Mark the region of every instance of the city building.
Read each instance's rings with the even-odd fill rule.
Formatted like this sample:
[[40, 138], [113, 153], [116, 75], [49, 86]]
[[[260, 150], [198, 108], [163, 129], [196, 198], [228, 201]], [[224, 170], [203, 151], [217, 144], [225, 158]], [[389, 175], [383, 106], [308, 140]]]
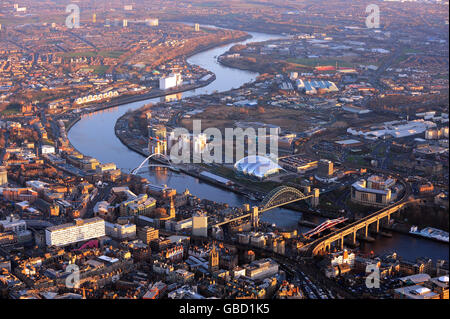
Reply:
[[42, 145], [41, 148], [41, 153], [42, 155], [47, 154], [54, 154], [55, 152], [55, 147], [51, 145]]
[[0, 187], [2, 187], [7, 186], [8, 182], [7, 170], [6, 167], [2, 166], [0, 166]]
[[159, 19], [155, 18], [149, 18], [145, 20], [148, 26], [158, 26], [159, 24]]
[[170, 75], [165, 77], [161, 77], [159, 81], [159, 86], [161, 90], [165, 90], [176, 87], [182, 84], [182, 78], [181, 74], [172, 74]]
[[318, 164], [318, 160], [312, 160], [301, 155], [292, 155], [288, 156], [279, 158], [279, 165], [283, 168], [290, 171], [296, 172], [300, 174], [305, 174], [312, 171], [317, 168]]
[[430, 289], [421, 285], [413, 285], [395, 289], [394, 292], [394, 298], [397, 299], [440, 299], [440, 295], [438, 293], [434, 292]]
[[322, 159], [318, 161], [317, 171], [317, 175], [320, 177], [326, 178], [332, 176], [334, 172], [333, 164], [330, 160]]
[[352, 202], [362, 205], [377, 207], [383, 207], [388, 205], [394, 199], [392, 195], [392, 189], [396, 182], [393, 178], [384, 178], [379, 176], [373, 175], [366, 180], [362, 179], [352, 184], [351, 189], [351, 198]]
[[209, 260], [208, 267], [210, 272], [212, 273], [216, 272], [219, 268], [219, 253], [215, 246], [214, 245], [209, 254]]
[[27, 230], [27, 226], [25, 221], [20, 219], [15, 216], [12, 215], [7, 217], [5, 220], [0, 220], [0, 231], [5, 232], [12, 232], [17, 234], [23, 232]]
[[333, 92], [335, 92], [340, 91], [339, 90], [334, 82], [329, 81], [317, 80], [308, 81], [306, 80], [298, 79], [297, 78], [296, 83], [298, 90], [306, 94], [315, 94], [323, 92], [324, 93]]
[[0, 189], [0, 195], [3, 195], [3, 198], [7, 200], [14, 201], [27, 201], [31, 203], [32, 203], [36, 200], [38, 196], [37, 192], [30, 188], [2, 188], [4, 189]]
[[106, 235], [118, 240], [133, 239], [136, 237], [136, 225], [134, 224], [128, 223], [124, 224], [116, 223], [105, 222], [105, 229]]
[[192, 235], [194, 236], [203, 237], [207, 237], [208, 235], [208, 218], [206, 212], [195, 212], [192, 218]]
[[46, 242], [47, 246], [64, 246], [84, 241], [91, 239], [98, 238], [106, 235], [105, 222], [104, 220], [98, 217], [88, 219], [84, 220], [79, 218], [74, 220], [74, 222], [46, 228], [45, 232], [46, 236]]
[[449, 299], [449, 277], [447, 274], [446, 276], [442, 276], [434, 278], [432, 278], [427, 282], [425, 283], [425, 287], [426, 286], [434, 292], [440, 295], [440, 299]]
[[146, 194], [141, 194], [138, 196], [130, 196], [130, 198], [120, 204], [120, 216], [141, 215], [149, 215], [153, 211], [156, 206], [156, 201], [154, 198], [150, 197]]
[[158, 239], [159, 237], [159, 230], [152, 227], [146, 226], [145, 227], [139, 228], [137, 231], [137, 237], [142, 240], [145, 244], [148, 244], [153, 241]]
[[266, 278], [274, 275], [278, 273], [279, 266], [276, 262], [269, 258], [257, 260], [243, 267], [245, 270], [245, 276], [253, 280], [258, 280]]

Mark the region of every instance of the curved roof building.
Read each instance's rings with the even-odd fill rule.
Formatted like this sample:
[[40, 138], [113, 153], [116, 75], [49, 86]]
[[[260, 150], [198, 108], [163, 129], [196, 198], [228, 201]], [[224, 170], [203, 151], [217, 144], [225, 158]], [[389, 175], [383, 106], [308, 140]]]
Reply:
[[277, 173], [282, 169], [279, 165], [269, 158], [264, 156], [250, 155], [252, 156], [245, 157], [240, 160], [236, 162], [234, 166], [237, 171], [243, 174], [261, 179]]

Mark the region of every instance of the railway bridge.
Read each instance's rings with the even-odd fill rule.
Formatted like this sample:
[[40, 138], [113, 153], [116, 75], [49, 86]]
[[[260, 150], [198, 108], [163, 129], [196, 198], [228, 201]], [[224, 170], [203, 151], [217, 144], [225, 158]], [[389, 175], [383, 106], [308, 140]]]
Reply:
[[306, 246], [305, 247], [309, 255], [320, 255], [331, 251], [331, 245], [336, 242], [338, 242], [342, 251], [344, 248], [344, 238], [350, 235], [355, 245], [358, 232], [362, 230], [365, 237], [368, 237], [369, 226], [373, 224], [376, 226], [376, 232], [379, 232], [382, 219], [386, 218], [388, 223], [389, 223], [392, 214], [402, 209], [408, 202], [403, 202], [401, 203], [395, 204], [378, 211], [368, 216], [346, 226], [328, 235], [314, 241]]

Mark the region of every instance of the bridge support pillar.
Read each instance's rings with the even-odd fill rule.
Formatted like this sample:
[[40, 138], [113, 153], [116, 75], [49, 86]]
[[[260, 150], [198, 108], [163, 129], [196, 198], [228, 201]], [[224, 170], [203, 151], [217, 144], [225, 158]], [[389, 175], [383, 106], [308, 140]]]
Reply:
[[311, 206], [314, 208], [316, 208], [319, 204], [319, 200], [320, 190], [318, 188], [314, 188], [312, 192], [311, 202]]
[[370, 225], [366, 224], [365, 227], [365, 238], [369, 237], [368, 236], [368, 226]]
[[378, 233], [379, 232], [380, 224], [380, 220], [381, 219], [377, 218], [376, 227], [376, 232]]
[[389, 213], [387, 216], [387, 220], [388, 226], [390, 223], [390, 219], [391, 215]]
[[344, 236], [341, 236], [340, 241], [340, 246], [342, 252], [344, 249]]
[[257, 206], [253, 206], [252, 208], [251, 219], [253, 228], [256, 229], [259, 227], [259, 207]]
[[356, 240], [357, 232], [356, 228], [353, 233], [353, 244], [356, 245]]

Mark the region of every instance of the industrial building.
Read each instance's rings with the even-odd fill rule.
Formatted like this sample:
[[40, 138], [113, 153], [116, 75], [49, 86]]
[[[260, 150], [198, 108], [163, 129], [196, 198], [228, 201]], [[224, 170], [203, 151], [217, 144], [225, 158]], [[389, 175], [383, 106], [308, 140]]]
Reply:
[[297, 79], [296, 82], [298, 90], [306, 94], [316, 94], [321, 92], [326, 93], [331, 92], [335, 92], [339, 91], [334, 82], [329, 81], [317, 80], [308, 81], [304, 81], [301, 79]]
[[182, 78], [181, 74], [172, 74], [166, 77], [161, 77], [159, 81], [159, 86], [161, 90], [165, 90], [179, 86], [182, 84]]

